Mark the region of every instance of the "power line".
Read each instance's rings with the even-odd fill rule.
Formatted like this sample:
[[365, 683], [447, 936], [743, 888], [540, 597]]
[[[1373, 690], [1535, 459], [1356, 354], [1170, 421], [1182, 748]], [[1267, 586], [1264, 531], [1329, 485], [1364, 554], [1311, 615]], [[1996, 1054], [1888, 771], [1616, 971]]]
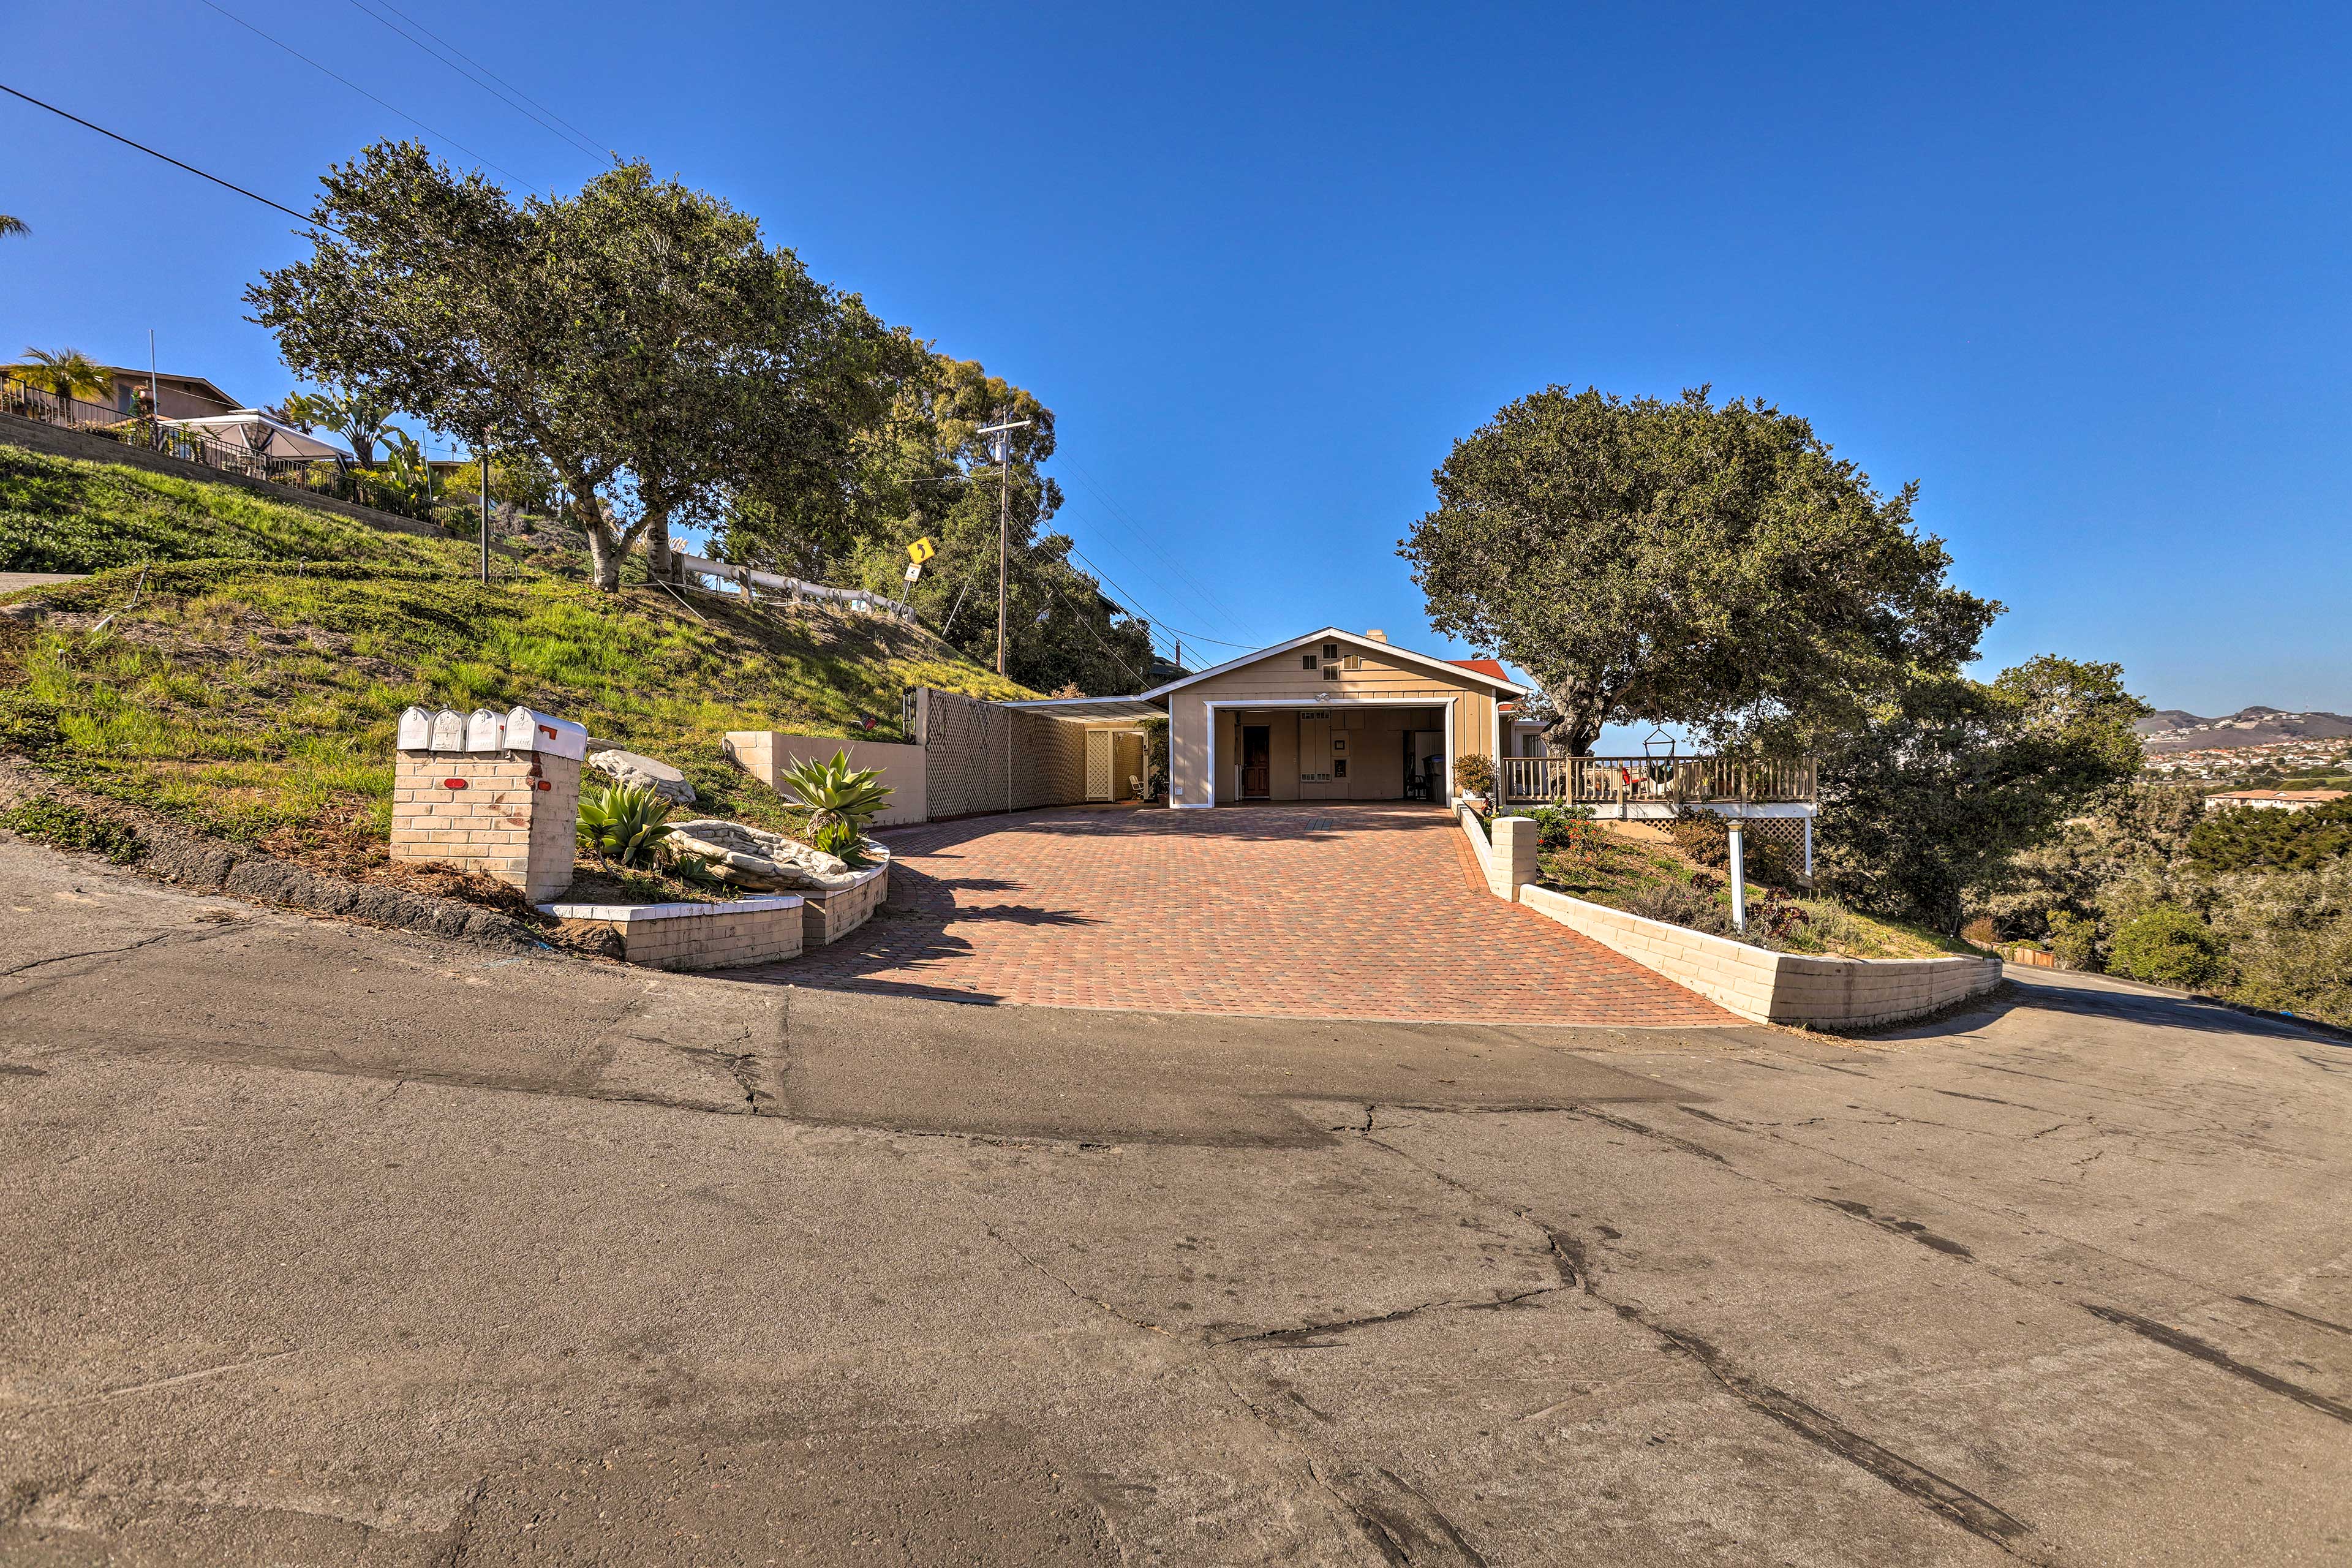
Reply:
[[1084, 483], [1113, 515], [1133, 529], [1139, 542], [1167, 565], [1177, 577], [1192, 587], [1202, 601], [1202, 606], [1236, 631], [1247, 632], [1214, 602], [1208, 590], [1179, 563], [1160, 547], [1148, 529], [1112, 499], [1103, 486], [1083, 466], [1071, 459], [1070, 466]]
[[200, 0], [209, 8], [298, 59], [425, 132], [518, 184], [529, 184], [517, 175], [462, 143], [410, 115], [357, 84], [228, 11], [212, 0]]
[[352, 6], [421, 50], [570, 146], [599, 157], [607, 155], [588, 136], [471, 58], [428, 27], [383, 0], [374, 0], [384, 10], [431, 39], [456, 60], [447, 58], [361, 0], [348, 0]]
[[349, 237], [332, 226], [195, 167], [146, 145], [2, 83], [0, 90], [45, 110], [230, 191], [342, 237]]

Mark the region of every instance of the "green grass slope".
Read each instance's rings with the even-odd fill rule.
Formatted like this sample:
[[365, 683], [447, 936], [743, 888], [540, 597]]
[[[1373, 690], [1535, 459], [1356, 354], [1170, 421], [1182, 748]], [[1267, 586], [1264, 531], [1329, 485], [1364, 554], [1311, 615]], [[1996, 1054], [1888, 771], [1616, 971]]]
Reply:
[[[919, 683], [989, 697], [1030, 695], [962, 658], [917, 626], [824, 609], [741, 606], [731, 599], [696, 595], [694, 614], [664, 589], [640, 585], [609, 596], [576, 581], [528, 571], [486, 587], [472, 581], [467, 544], [386, 533], [204, 484], [80, 464], [102, 473], [56, 478], [66, 508], [50, 512], [34, 486], [33, 521], [56, 521], [85, 553], [21, 569], [84, 567], [115, 523], [138, 531], [149, 562], [173, 540], [247, 559], [162, 560], [131, 607], [139, 568], [125, 562], [81, 582], [19, 592], [0, 606], [38, 606], [38, 619], [0, 618], [0, 750], [97, 793], [160, 809], [202, 830], [288, 852], [380, 844], [387, 831], [396, 716], [407, 704], [539, 708], [584, 723], [595, 737], [667, 760], [688, 773], [714, 813], [773, 822], [773, 798], [722, 758], [724, 731], [762, 728], [844, 735], [876, 718], [873, 738], [897, 739], [901, 691]], [[0, 461], [19, 463], [26, 455], [0, 447]], [[5, 492], [12, 508], [28, 498], [22, 486]]]
[[179, 478], [126, 466], [54, 457], [0, 443], [0, 572], [85, 573], [152, 562], [226, 557], [282, 561], [363, 561], [422, 565], [442, 558], [440, 542], [373, 527], [320, 509], [274, 500], [236, 486]]

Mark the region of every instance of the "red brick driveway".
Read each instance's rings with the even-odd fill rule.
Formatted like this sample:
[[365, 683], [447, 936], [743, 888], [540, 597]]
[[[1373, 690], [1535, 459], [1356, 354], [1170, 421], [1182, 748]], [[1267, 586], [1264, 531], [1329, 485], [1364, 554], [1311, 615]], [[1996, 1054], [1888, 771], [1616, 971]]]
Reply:
[[895, 857], [888, 910], [843, 940], [760, 975], [791, 984], [975, 1002], [1349, 1019], [1673, 1026], [1736, 1025], [1732, 1015], [1530, 910], [1496, 900], [1473, 882], [1471, 855], [1453, 817], [1431, 806], [1330, 804], [1191, 811], [1061, 809], [985, 817], [885, 832]]

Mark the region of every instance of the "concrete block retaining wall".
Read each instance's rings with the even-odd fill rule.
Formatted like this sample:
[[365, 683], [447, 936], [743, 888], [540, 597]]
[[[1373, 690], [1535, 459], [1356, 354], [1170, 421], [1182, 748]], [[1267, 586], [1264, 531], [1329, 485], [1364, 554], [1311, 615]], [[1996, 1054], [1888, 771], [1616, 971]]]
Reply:
[[1517, 888], [1537, 877], [1537, 826], [1531, 818], [1520, 816], [1498, 817], [1483, 828], [1471, 806], [1456, 804], [1457, 820], [1478, 858], [1491, 893], [1510, 901]]
[[883, 782], [892, 792], [887, 809], [875, 819], [875, 826], [919, 824], [929, 820], [927, 757], [921, 746], [765, 731], [730, 731], [724, 742], [728, 756], [772, 790], [780, 773], [804, 760], [828, 761], [837, 752], [845, 752], [853, 767], [880, 769]]
[[1916, 1017], [1994, 989], [2002, 975], [1998, 959], [1958, 957], [1911, 960], [1864, 960], [1776, 952], [1589, 902], [1531, 884], [1517, 888], [1517, 901], [1744, 1016], [1759, 1021], [1841, 1028], [1865, 1027]]
[[539, 908], [573, 930], [601, 927], [619, 934], [627, 963], [667, 970], [710, 970], [758, 964], [797, 956], [804, 946], [803, 900], [797, 894], [748, 898], [730, 903], [677, 902], [646, 905], [541, 904]]
[[816, 947], [835, 942], [866, 923], [887, 898], [889, 866], [886, 863], [862, 870], [856, 884], [833, 891], [806, 891], [800, 895], [803, 900], [803, 947]]

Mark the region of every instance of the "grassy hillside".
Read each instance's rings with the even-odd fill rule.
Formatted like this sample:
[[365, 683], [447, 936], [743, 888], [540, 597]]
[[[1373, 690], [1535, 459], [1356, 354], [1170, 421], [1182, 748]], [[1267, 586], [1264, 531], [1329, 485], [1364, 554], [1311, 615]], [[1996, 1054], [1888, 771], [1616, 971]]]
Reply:
[[287, 561], [362, 561], [422, 565], [440, 560], [445, 552], [437, 541], [378, 529], [319, 509], [272, 500], [239, 487], [173, 477], [131, 467], [54, 457], [0, 443], [0, 571], [80, 573], [151, 562], [228, 557]]
[[963, 659], [918, 627], [828, 610], [751, 608], [697, 595], [700, 620], [664, 590], [640, 585], [614, 596], [535, 570], [486, 588], [470, 580], [466, 544], [392, 534], [222, 487], [0, 449], [9, 528], [56, 525], [57, 553], [8, 564], [31, 571], [87, 568], [110, 540], [136, 537], [135, 560], [158, 561], [171, 545], [246, 558], [165, 560], [151, 568], [138, 605], [127, 608], [139, 571], [126, 561], [83, 582], [17, 593], [0, 605], [38, 605], [38, 620], [0, 619], [0, 749], [97, 792], [162, 809], [205, 830], [290, 852], [362, 851], [387, 833], [394, 734], [399, 711], [411, 702], [458, 707], [530, 705], [583, 722], [594, 736], [670, 761], [688, 773], [718, 813], [772, 821], [772, 799], [720, 756], [726, 730], [767, 728], [843, 735], [871, 716], [877, 738], [897, 738], [900, 691], [916, 683], [996, 697], [1028, 694]]

